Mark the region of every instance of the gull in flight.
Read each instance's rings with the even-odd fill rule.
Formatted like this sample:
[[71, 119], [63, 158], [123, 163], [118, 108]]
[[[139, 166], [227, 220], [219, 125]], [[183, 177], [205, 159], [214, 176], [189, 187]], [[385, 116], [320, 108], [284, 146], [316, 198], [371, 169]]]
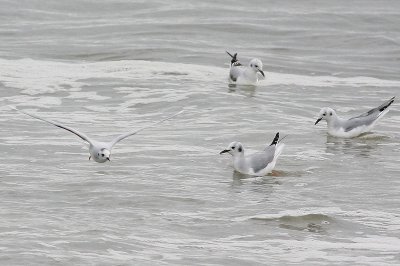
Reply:
[[32, 117], [43, 121], [68, 131], [74, 134], [83, 140], [89, 143], [89, 151], [90, 155], [89, 160], [92, 159], [99, 163], [103, 163], [107, 161], [110, 161], [111, 151], [115, 144], [124, 139], [128, 137], [136, 134], [143, 130], [154, 126], [172, 118], [182, 113], [183, 110], [177, 113], [159, 121], [149, 125], [133, 131], [128, 132], [124, 134], [119, 135], [109, 142], [100, 142], [88, 137], [86, 134], [82, 133], [77, 130], [72, 128], [53, 121], [47, 120], [36, 115], [30, 114], [24, 111], [18, 109], [12, 106], [12, 108], [20, 112]]
[[377, 107], [372, 109], [367, 112], [355, 117], [349, 119], [345, 119], [338, 117], [336, 113], [333, 109], [328, 107], [322, 108], [319, 114], [319, 117], [315, 123], [316, 126], [321, 120], [326, 120], [328, 128], [328, 134], [336, 137], [351, 138], [356, 137], [366, 132], [370, 131], [381, 118], [389, 111], [389, 107], [394, 101], [395, 97], [393, 97]]
[[257, 83], [259, 79], [259, 72], [264, 79], [265, 75], [262, 69], [263, 65], [260, 59], [254, 58], [249, 62], [248, 66], [244, 66], [238, 61], [237, 56], [237, 52], [233, 55], [226, 51], [227, 54], [231, 57], [229, 79], [230, 83], [234, 83], [246, 85], [253, 85]]
[[263, 176], [271, 172], [274, 168], [278, 158], [280, 155], [284, 147], [284, 143], [279, 143], [285, 138], [279, 139], [279, 131], [275, 136], [271, 144], [262, 151], [249, 155], [245, 155], [243, 145], [239, 142], [234, 142], [230, 143], [228, 147], [224, 150], [219, 153], [221, 154], [228, 153], [233, 156], [233, 165], [235, 170], [243, 174], [251, 175], [256, 176]]

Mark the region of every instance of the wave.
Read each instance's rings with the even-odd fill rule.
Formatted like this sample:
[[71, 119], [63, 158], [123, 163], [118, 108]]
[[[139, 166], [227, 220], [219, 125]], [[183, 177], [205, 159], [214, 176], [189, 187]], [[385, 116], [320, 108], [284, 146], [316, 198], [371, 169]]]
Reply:
[[[0, 70], [2, 74], [1, 81], [6, 87], [20, 89], [22, 94], [35, 95], [53, 93], [57, 91], [77, 91], [81, 90], [83, 86], [90, 84], [89, 79], [127, 79], [172, 80], [176, 79], [202, 83], [206, 82], [219, 83], [227, 83], [227, 67], [219, 67], [177, 63], [159, 62], [139, 60], [106, 61], [98, 62], [66, 61], [61, 62], [51, 61], [34, 60], [29, 58], [13, 60], [0, 58]], [[400, 86], [400, 81], [388, 80], [362, 76], [345, 78], [330, 76], [313, 76], [268, 72], [266, 79], [261, 81], [259, 86], [289, 85], [324, 87], [345, 86], [359, 87], [364, 86], [396, 87]]]
[[312, 208], [302, 209], [282, 211], [278, 213], [274, 214], [261, 214], [253, 216], [247, 217], [238, 218], [238, 220], [253, 220], [276, 221], [282, 221], [289, 222], [304, 221], [308, 222], [317, 221], [334, 221], [333, 215], [342, 211], [338, 208]]

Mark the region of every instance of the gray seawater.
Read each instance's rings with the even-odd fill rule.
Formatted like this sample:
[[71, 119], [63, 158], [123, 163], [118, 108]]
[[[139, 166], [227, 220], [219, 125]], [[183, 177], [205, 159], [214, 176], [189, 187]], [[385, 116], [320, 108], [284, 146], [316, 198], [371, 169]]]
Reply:
[[[327, 136], [325, 123], [313, 125], [320, 107], [331, 106], [344, 116], [359, 114], [398, 94], [400, 85], [400, 1], [395, 1], [88, 1], [2, 1], [0, 6], [0, 265], [400, 265], [400, 163], [400, 113], [397, 101], [371, 134], [355, 139], [338, 139]], [[8, 109], [9, 104], [81, 130], [91, 136], [106, 140], [120, 133], [149, 124], [185, 106], [186, 113], [117, 144], [110, 163], [100, 164], [88, 161], [87, 148], [76, 136]], [[286, 146], [272, 175], [256, 178], [240, 175], [233, 171], [229, 156], [219, 156], [219, 151], [235, 140], [243, 142], [247, 151], [260, 149], [271, 141], [277, 131], [289, 136], [285, 139]], [[243, 63], [256, 56], [262, 59], [267, 77], [258, 86], [229, 87], [227, 83], [228, 61], [225, 51], [238, 52]]]

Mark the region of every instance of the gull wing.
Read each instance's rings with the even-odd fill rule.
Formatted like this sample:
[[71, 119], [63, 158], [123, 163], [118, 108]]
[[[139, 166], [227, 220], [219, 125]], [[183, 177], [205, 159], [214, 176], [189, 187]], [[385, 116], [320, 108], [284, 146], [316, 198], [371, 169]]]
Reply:
[[241, 66], [241, 64], [237, 58], [237, 53], [236, 53], [233, 55], [227, 51], [226, 52], [231, 58], [231, 66]]
[[182, 113], [184, 111], [182, 110], [177, 113], [166, 118], [149, 125], [141, 128], [137, 130], [126, 133], [118, 136], [113, 140], [109, 143], [110, 149], [117, 143], [122, 140], [128, 137], [136, 134], [146, 129], [154, 126], [170, 119]]
[[92, 144], [92, 140], [83, 133], [82, 133], [77, 130], [70, 127], [59, 124], [59, 123], [48, 120], [45, 119], [40, 117], [26, 112], [13, 107], [13, 109], [14, 109], [24, 114], [32, 117], [43, 121], [47, 123], [51, 124], [55, 126], [66, 130], [76, 135], [82, 139], [83, 140], [91, 144]]
[[240, 76], [243, 71], [243, 67], [242, 65], [237, 58], [237, 53], [236, 53], [233, 55], [227, 51], [225, 52], [231, 57], [230, 72], [229, 76], [232, 81], [236, 82], [238, 77]]
[[236, 82], [238, 78], [242, 73], [244, 71], [244, 67], [242, 66], [238, 66], [232, 65], [230, 69], [230, 71], [229, 76], [232, 81]]
[[279, 140], [280, 136], [279, 132], [277, 132], [271, 144], [264, 149], [264, 151], [255, 153], [255, 154], [249, 156], [250, 167], [252, 168], [255, 173], [267, 167], [270, 163], [274, 161], [275, 157], [279, 157], [280, 153], [281, 153], [284, 146], [284, 144], [280, 144], [280, 140], [281, 142], [287, 135], [283, 137], [283, 138]]
[[251, 155], [247, 158], [250, 163], [250, 168], [252, 168], [255, 173], [256, 173], [265, 168], [274, 160], [276, 145], [271, 145], [273, 146], [268, 146], [264, 151], [255, 153]]
[[347, 120], [343, 128], [344, 128], [345, 132], [351, 131], [355, 128], [362, 126], [366, 126], [370, 125], [383, 115], [388, 111], [387, 109], [394, 101], [395, 97], [392, 97], [392, 98], [385, 102], [379, 106], [370, 110], [367, 112], [355, 117], [351, 118]]
[[360, 115], [356, 117], [354, 117], [348, 120], [359, 118], [375, 115], [379, 115], [394, 102], [395, 97], [392, 97], [392, 98], [385, 102], [379, 106], [370, 110], [367, 112]]

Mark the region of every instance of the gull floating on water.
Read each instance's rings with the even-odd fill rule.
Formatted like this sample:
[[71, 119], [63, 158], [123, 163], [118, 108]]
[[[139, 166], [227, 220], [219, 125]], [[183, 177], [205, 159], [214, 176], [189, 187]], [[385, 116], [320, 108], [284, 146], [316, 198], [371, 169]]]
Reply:
[[326, 120], [328, 127], [328, 133], [333, 136], [337, 137], [350, 138], [358, 136], [366, 132], [370, 131], [381, 118], [389, 111], [389, 107], [394, 101], [395, 97], [393, 97], [378, 107], [372, 109], [367, 112], [355, 117], [349, 119], [345, 119], [338, 117], [336, 113], [333, 109], [328, 107], [322, 108], [319, 114], [319, 117], [315, 123], [315, 125], [322, 120]]
[[276, 162], [282, 151], [284, 147], [284, 144], [279, 142], [284, 139], [279, 140], [279, 132], [278, 132], [270, 145], [268, 146], [262, 151], [249, 155], [245, 156], [244, 151], [243, 145], [239, 142], [234, 142], [230, 143], [228, 147], [224, 150], [220, 152], [220, 154], [227, 153], [231, 154], [233, 157], [233, 165], [235, 170], [243, 174], [251, 175], [256, 176], [261, 176], [265, 175], [269, 173], [274, 169]]
[[232, 83], [236, 82], [238, 84], [249, 85], [253, 85], [257, 83], [259, 79], [259, 72], [264, 78], [265, 75], [262, 69], [263, 65], [260, 59], [254, 58], [249, 62], [248, 66], [244, 66], [238, 61], [237, 56], [237, 52], [233, 55], [226, 51], [226, 52], [231, 58], [229, 78], [230, 82]]
[[134, 131], [127, 132], [116, 137], [110, 142], [100, 142], [93, 139], [75, 129], [72, 128], [53, 121], [47, 120], [38, 116], [34, 115], [18, 109], [12, 106], [12, 108], [20, 112], [32, 117], [43, 121], [58, 127], [66, 130], [76, 135], [85, 141], [89, 143], [89, 151], [90, 155], [89, 160], [93, 157], [93, 160], [99, 163], [103, 163], [107, 161], [110, 161], [111, 151], [114, 145], [120, 141], [128, 137], [136, 134], [143, 130], [154, 126], [172, 118], [182, 113], [183, 110], [177, 113], [159, 121]]

